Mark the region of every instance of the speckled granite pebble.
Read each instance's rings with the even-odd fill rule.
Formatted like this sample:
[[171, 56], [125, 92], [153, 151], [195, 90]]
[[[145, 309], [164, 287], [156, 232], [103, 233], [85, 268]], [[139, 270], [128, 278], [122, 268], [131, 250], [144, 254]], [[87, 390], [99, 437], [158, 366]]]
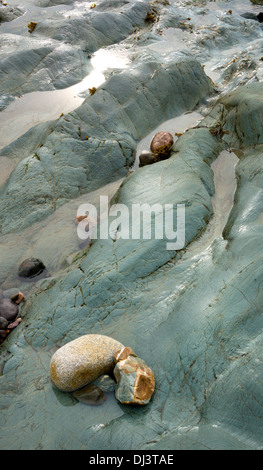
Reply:
[[107, 336], [93, 334], [79, 337], [65, 345], [56, 351], [51, 360], [50, 367], [50, 371], [51, 377], [55, 385], [62, 391], [74, 391], [90, 383], [103, 374], [106, 374], [113, 370], [115, 364], [114, 357], [115, 353], [123, 347], [121, 343]]

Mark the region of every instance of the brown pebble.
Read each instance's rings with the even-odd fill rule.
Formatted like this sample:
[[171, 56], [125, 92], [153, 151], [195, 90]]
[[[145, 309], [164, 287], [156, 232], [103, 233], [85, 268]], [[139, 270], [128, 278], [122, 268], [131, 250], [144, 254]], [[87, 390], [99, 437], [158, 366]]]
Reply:
[[10, 330], [15, 328], [22, 322], [22, 318], [18, 318], [15, 322], [11, 323], [8, 325], [8, 329], [10, 329]]
[[167, 155], [169, 152], [174, 142], [173, 137], [170, 133], [165, 131], [161, 131], [156, 134], [153, 138], [150, 147], [151, 151], [155, 154], [162, 155]]
[[94, 405], [97, 406], [102, 404], [106, 399], [101, 389], [94, 385], [92, 384], [74, 392], [73, 395], [79, 402], [90, 405]]
[[18, 306], [23, 300], [24, 302], [25, 298], [22, 292], [19, 291], [18, 294], [15, 295], [10, 298], [10, 300], [17, 304]]

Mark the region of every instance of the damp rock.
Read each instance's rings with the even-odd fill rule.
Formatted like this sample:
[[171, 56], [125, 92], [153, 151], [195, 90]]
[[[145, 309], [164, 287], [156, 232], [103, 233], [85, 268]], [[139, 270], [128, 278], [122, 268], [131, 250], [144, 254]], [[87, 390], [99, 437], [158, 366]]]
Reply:
[[29, 278], [33, 278], [41, 274], [46, 268], [42, 261], [38, 259], [34, 258], [29, 258], [31, 259], [27, 259], [22, 262], [19, 268], [19, 275], [20, 277]]
[[117, 382], [115, 393], [117, 400], [124, 404], [145, 405], [149, 403], [155, 388], [155, 379], [152, 371], [143, 360], [136, 356], [134, 352], [129, 356], [129, 351], [124, 351], [128, 348], [124, 348], [123, 351], [118, 352], [114, 357], [117, 362], [113, 372]]
[[90, 384], [83, 388], [74, 392], [72, 397], [76, 398], [79, 402], [90, 405], [95, 405], [97, 406], [102, 404], [106, 399], [104, 395], [102, 390], [94, 384]]
[[18, 305], [13, 302], [9, 299], [8, 299], [5, 298], [0, 300], [0, 316], [5, 319], [9, 322], [11, 322], [15, 320], [18, 314], [19, 310]]
[[140, 160], [139, 167], [141, 167], [152, 164], [156, 162], [156, 158], [155, 157], [151, 152], [145, 150], [143, 151], [142, 151], [139, 157], [139, 162]]
[[151, 142], [150, 148], [153, 153], [161, 157], [163, 156], [164, 158], [168, 156], [169, 156], [170, 151], [172, 146], [174, 142], [173, 137], [170, 133], [165, 131], [161, 131], [156, 134], [153, 138]]
[[73, 391], [81, 388], [89, 384], [102, 375], [112, 372], [115, 365], [114, 355], [118, 351], [123, 348], [123, 345], [117, 341], [107, 336], [92, 334], [82, 336], [66, 344], [56, 351], [51, 360], [50, 365], [50, 372], [53, 383], [62, 391]]

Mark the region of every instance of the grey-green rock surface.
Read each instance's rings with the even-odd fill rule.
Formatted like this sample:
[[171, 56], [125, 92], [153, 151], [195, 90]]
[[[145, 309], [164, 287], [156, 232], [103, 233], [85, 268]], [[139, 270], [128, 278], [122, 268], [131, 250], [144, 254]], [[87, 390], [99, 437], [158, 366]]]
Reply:
[[6, 3], [4, 6], [1, 1], [0, 6], [0, 23], [5, 22], [13, 21], [13, 20], [22, 15], [23, 15], [24, 11], [20, 8], [16, 7], [11, 7]]
[[[248, 11], [257, 15], [261, 8], [247, 0], [226, 2], [154, 2], [156, 10], [154, 22], [144, 20], [154, 6], [147, 1], [98, 1], [95, 8], [86, 10], [77, 2], [23, 0], [20, 6], [28, 15], [3, 24], [1, 58], [6, 67], [0, 82], [6, 108], [0, 113], [15, 126], [16, 115], [7, 103], [20, 93], [25, 97], [33, 91], [55, 90], [56, 76], [63, 89], [79, 81], [90, 71], [93, 54], [98, 50], [127, 53], [129, 62], [125, 68], [107, 68], [104, 81], [91, 96], [86, 89], [81, 106], [64, 116], [38, 121], [16, 140], [12, 139], [1, 151], [0, 222], [0, 289], [5, 292], [15, 288], [27, 294], [20, 313], [23, 320], [0, 347], [1, 449], [79, 449], [83, 450], [136, 449], [148, 450], [213, 449], [249, 450], [263, 448], [262, 424], [263, 378], [262, 304], [263, 300], [262, 235], [263, 97], [262, 24], [240, 16]], [[120, 404], [111, 393], [99, 407], [85, 407], [69, 394], [58, 390], [51, 381], [49, 366], [53, 353], [83, 335], [105, 335], [132, 348], [154, 372], [156, 388], [149, 405], [138, 408]], [[93, 240], [91, 246], [80, 243], [74, 221], [79, 205], [90, 202], [98, 207], [100, 194], [108, 194], [112, 204], [125, 204], [129, 211], [133, 204], [173, 204], [175, 217], [177, 204], [185, 204], [185, 247], [177, 251], [167, 250], [168, 237], [157, 239], [123, 239], [119, 237], [125, 227], [117, 224], [113, 238]], [[138, 143], [157, 127], [170, 132], [172, 124], [177, 137], [169, 159], [131, 171]], [[30, 285], [16, 278], [17, 269], [23, 259], [38, 256], [48, 269], [48, 277]], [[29, 21], [39, 22], [31, 36], [26, 28]], [[193, 113], [200, 113], [199, 123], [189, 125]], [[64, 60], [70, 50], [76, 59]], [[134, 228], [143, 228], [139, 217]], [[82, 61], [83, 70], [76, 66]]]
[[[165, 59], [144, 55], [137, 60], [129, 70], [112, 76], [93, 96], [88, 97], [80, 107], [69, 115], [61, 117], [41, 145], [35, 152], [19, 162], [8, 181], [2, 189], [0, 222], [1, 232], [4, 234], [25, 228], [48, 216], [64, 203], [85, 193], [96, 190], [100, 187], [124, 176], [133, 162], [137, 142], [161, 122], [191, 109], [205, 96], [212, 92], [212, 87], [201, 66], [194, 58], [186, 53], [176, 53]], [[10, 149], [3, 149], [1, 155], [10, 156]], [[41, 140], [42, 127], [34, 129]], [[191, 83], [191, 93], [188, 93], [187, 83]], [[24, 208], [21, 213], [21, 202]], [[19, 145], [23, 144], [23, 136]]]

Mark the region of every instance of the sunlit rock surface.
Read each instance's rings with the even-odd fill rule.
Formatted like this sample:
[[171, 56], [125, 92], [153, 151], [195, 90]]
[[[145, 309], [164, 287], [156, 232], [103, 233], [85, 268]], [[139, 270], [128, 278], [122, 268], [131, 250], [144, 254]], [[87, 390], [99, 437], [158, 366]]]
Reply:
[[[262, 7], [247, 0], [224, 2], [173, 2], [168, 6], [156, 1], [157, 14], [154, 22], [144, 22], [150, 1], [97, 2], [96, 8], [86, 10], [73, 2], [39, 1], [21, 3], [20, 8], [62, 8], [58, 17], [29, 17], [39, 25], [32, 34], [3, 31], [3, 38], [9, 41], [1, 59], [8, 62], [15, 53], [14, 65], [20, 63], [18, 47], [22, 44], [32, 53], [28, 41], [38, 50], [48, 41], [52, 50], [68, 47], [80, 54], [84, 68], [90, 66], [91, 43], [94, 49], [115, 43], [115, 52], [124, 46], [130, 53], [130, 63], [126, 70], [108, 71], [105, 81], [91, 97], [87, 91], [83, 104], [76, 110], [55, 120], [37, 125], [1, 151], [0, 222], [1, 288], [24, 290], [14, 274], [22, 260], [28, 257], [41, 257], [51, 276], [27, 288], [29, 294], [20, 312], [23, 320], [1, 346], [0, 369], [1, 449], [171, 449], [262, 449], [263, 359], [262, 326], [263, 279], [262, 256], [262, 167], [263, 163], [262, 118], [262, 25], [240, 15], [246, 12], [260, 13]], [[149, 404], [139, 409], [119, 404], [112, 395], [100, 406], [88, 408], [53, 386], [49, 374], [50, 359], [57, 349], [80, 336], [88, 334], [105, 335], [131, 347], [153, 371], [157, 388]], [[92, 201], [97, 207], [100, 193], [106, 190], [112, 200], [111, 204], [123, 203], [130, 209], [133, 203], [186, 205], [186, 246], [178, 252], [167, 250], [167, 239], [135, 240], [117, 238], [123, 227], [116, 226], [114, 239], [95, 240], [81, 252], [74, 222], [79, 204]], [[170, 159], [127, 173], [134, 161], [137, 143], [164, 121], [181, 115], [183, 120], [187, 111], [199, 112], [205, 119], [176, 140]], [[23, 73], [15, 75], [7, 69], [13, 89], [4, 81], [3, 91], [7, 101], [19, 92]], [[99, 16], [102, 29], [107, 21], [116, 21], [116, 32], [104, 40], [103, 29], [97, 35]], [[78, 32], [92, 17], [95, 23], [83, 39], [88, 45], [86, 52]], [[52, 65], [37, 61], [36, 72], [52, 74]], [[237, 154], [236, 181], [232, 175], [235, 160], [230, 152]], [[68, 75], [70, 80], [76, 80], [74, 65]], [[72, 17], [67, 23], [61, 12]], [[58, 72], [64, 73], [58, 60]], [[25, 86], [31, 83], [31, 72]]]

